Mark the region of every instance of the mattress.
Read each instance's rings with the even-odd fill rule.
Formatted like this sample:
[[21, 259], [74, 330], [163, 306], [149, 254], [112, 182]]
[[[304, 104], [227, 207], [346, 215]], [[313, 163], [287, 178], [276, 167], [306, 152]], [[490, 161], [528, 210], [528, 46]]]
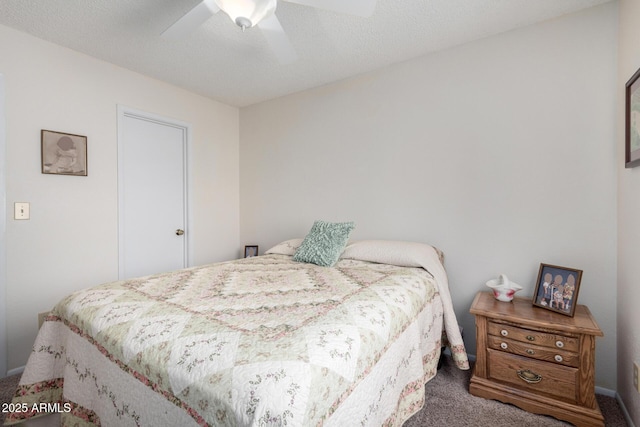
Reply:
[[58, 303], [45, 321], [37, 337], [5, 423], [9, 424], [54, 412], [59, 413], [63, 425], [144, 426], [312, 426], [378, 425], [399, 426], [424, 405], [424, 384], [435, 375], [444, 331], [458, 367], [468, 370], [468, 363], [453, 311], [442, 263], [427, 259], [421, 267], [379, 262], [378, 257], [360, 256], [347, 257], [349, 249], [333, 268], [297, 262], [285, 251], [111, 283], [73, 293]]

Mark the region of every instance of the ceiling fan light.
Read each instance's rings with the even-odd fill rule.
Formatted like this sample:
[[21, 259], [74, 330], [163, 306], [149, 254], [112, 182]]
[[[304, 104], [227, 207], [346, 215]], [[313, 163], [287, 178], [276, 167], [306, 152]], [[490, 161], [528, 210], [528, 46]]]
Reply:
[[229, 15], [232, 21], [242, 28], [248, 28], [256, 25], [262, 20], [270, 16], [276, 11], [277, 0], [214, 0], [219, 8]]

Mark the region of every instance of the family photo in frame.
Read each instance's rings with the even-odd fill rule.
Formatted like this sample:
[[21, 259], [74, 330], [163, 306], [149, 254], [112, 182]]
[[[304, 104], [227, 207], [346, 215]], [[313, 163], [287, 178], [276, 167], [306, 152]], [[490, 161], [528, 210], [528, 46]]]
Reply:
[[582, 274], [582, 270], [546, 264], [541, 264], [534, 294], [533, 305], [566, 315], [573, 317], [574, 316]]

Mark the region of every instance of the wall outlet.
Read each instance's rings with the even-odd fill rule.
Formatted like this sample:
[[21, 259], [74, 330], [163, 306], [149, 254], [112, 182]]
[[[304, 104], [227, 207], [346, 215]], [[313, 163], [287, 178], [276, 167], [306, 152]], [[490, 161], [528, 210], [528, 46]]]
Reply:
[[639, 373], [640, 368], [638, 362], [634, 362], [633, 365], [633, 383], [636, 390], [640, 393]]
[[42, 326], [46, 317], [47, 316], [51, 313], [49, 312], [43, 312], [38, 314], [38, 328], [39, 330]]

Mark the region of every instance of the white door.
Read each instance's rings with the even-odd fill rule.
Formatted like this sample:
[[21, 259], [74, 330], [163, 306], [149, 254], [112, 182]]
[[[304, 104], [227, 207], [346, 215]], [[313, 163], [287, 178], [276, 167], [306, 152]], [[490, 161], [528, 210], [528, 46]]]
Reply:
[[187, 154], [189, 126], [153, 115], [119, 106], [118, 114], [119, 236], [119, 277], [123, 279], [179, 269], [188, 266], [187, 187]]

